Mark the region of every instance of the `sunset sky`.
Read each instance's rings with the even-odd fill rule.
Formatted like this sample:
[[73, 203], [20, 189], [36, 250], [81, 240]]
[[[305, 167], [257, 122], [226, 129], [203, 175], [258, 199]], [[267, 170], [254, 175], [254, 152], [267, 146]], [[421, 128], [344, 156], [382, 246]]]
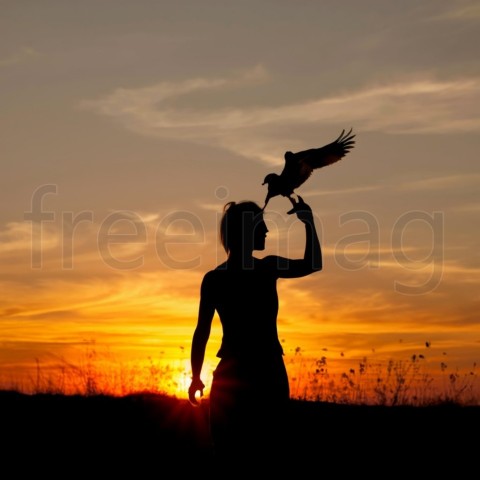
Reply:
[[[480, 5], [477, 1], [427, 0], [212, 1], [110, 0], [98, 1], [0, 0], [1, 177], [0, 236], [0, 380], [5, 384], [41, 365], [48, 367], [81, 362], [89, 348], [118, 365], [145, 364], [152, 360], [187, 368], [192, 333], [196, 323], [199, 289], [203, 274], [225, 258], [216, 231], [224, 203], [249, 199], [264, 204], [264, 175], [282, 170], [284, 152], [322, 146], [352, 127], [357, 136], [355, 147], [341, 162], [315, 173], [298, 191], [314, 210], [323, 250], [324, 270], [302, 279], [279, 280], [279, 333], [288, 360], [298, 346], [307, 358], [327, 357], [330, 369], [342, 371], [366, 357], [384, 361], [423, 354], [430, 370], [439, 373], [442, 361], [450, 371], [470, 372], [480, 360], [480, 200], [480, 115]], [[301, 224], [286, 213], [291, 204], [284, 197], [271, 199], [264, 218], [270, 230], [265, 253], [297, 257], [303, 254], [304, 234]], [[215, 366], [221, 328], [216, 316], [206, 361], [205, 376]]]

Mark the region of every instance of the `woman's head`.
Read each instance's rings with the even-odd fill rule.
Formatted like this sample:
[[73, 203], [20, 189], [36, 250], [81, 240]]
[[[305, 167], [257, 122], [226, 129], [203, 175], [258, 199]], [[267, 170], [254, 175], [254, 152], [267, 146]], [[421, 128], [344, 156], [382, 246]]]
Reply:
[[220, 239], [227, 253], [234, 251], [244, 251], [263, 250], [265, 247], [265, 238], [268, 230], [263, 219], [263, 211], [255, 202], [247, 201], [238, 202], [230, 202], [225, 205], [223, 215], [220, 226]]

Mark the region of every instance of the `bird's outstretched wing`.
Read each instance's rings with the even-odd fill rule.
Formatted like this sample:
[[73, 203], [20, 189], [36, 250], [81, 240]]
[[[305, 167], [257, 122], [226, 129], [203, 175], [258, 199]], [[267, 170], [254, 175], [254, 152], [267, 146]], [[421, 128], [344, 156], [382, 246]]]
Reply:
[[305, 162], [314, 169], [330, 165], [338, 161], [346, 155], [355, 144], [354, 138], [355, 136], [351, 130], [345, 133], [344, 129], [339, 137], [331, 143], [321, 148], [307, 150], [303, 152], [298, 153], [301, 162]]
[[296, 153], [288, 152], [285, 153], [285, 166], [281, 174], [293, 189], [298, 187], [306, 181], [315, 169], [330, 165], [342, 159], [353, 147], [355, 143], [355, 136], [350, 128], [349, 132], [342, 131], [338, 138], [332, 142], [322, 147], [305, 150]]

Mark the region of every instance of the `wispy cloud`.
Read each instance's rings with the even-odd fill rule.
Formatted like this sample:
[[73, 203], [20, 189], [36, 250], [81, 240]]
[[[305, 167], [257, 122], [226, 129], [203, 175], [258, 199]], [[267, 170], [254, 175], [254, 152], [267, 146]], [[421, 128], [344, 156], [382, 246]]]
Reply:
[[12, 53], [4, 58], [0, 59], [0, 67], [6, 67], [17, 64], [22, 63], [40, 56], [40, 53], [34, 49], [30, 47], [23, 47]]
[[369, 186], [355, 187], [345, 188], [341, 189], [319, 190], [311, 190], [304, 192], [309, 196], [320, 196], [343, 195], [341, 196], [349, 195], [353, 195], [364, 192], [368, 192], [386, 188], [385, 185], [367, 185]]
[[452, 208], [453, 211], [465, 213], [476, 213], [480, 212], [480, 203], [468, 203], [466, 204], [460, 205], [456, 207]]
[[477, 2], [473, 2], [467, 5], [459, 6], [441, 14], [434, 17], [434, 20], [480, 20], [480, 4]]
[[480, 267], [473, 265], [466, 265], [460, 261], [454, 260], [445, 261], [443, 267], [446, 273], [450, 275], [459, 275], [455, 279], [455, 281], [467, 282], [471, 283], [480, 284]]
[[[412, 80], [386, 85], [377, 85], [328, 97], [309, 100], [289, 105], [240, 107], [187, 108], [176, 105], [174, 100], [186, 95], [203, 95], [210, 91], [241, 88], [259, 82], [265, 82], [270, 77], [263, 67], [256, 67], [235, 77], [227, 78], [198, 78], [175, 83], [162, 82], [152, 86], [135, 89], [119, 88], [102, 99], [81, 101], [81, 107], [115, 118], [127, 128], [141, 134], [201, 143], [224, 148], [246, 156], [260, 159], [269, 163], [278, 164], [284, 153], [284, 147], [273, 132], [287, 126], [291, 128], [317, 125], [338, 125], [340, 129], [354, 126], [357, 131], [378, 131], [390, 133], [447, 133], [480, 131], [480, 120], [476, 107], [480, 102], [480, 79], [476, 78], [441, 81], [428, 79]], [[293, 150], [296, 145], [289, 145]]]
[[462, 189], [468, 186], [476, 186], [480, 185], [480, 174], [455, 174], [453, 175], [449, 175], [424, 179], [413, 181], [399, 185], [398, 189], [405, 190], [410, 190], [414, 189], [423, 190], [442, 190], [461, 187]]
[[[32, 236], [33, 228], [31, 224], [27, 222], [8, 222], [2, 231], [0, 229], [0, 256], [16, 251], [26, 251], [30, 252], [32, 248]], [[58, 234], [54, 229], [45, 227], [41, 239], [41, 245], [43, 249], [50, 249], [58, 245], [60, 241]]]

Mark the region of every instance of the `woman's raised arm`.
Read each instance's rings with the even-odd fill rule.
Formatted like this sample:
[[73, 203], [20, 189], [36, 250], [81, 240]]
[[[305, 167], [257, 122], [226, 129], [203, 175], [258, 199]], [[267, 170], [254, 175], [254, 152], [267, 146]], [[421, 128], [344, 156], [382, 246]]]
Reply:
[[320, 243], [316, 229], [312, 212], [310, 206], [306, 204], [300, 196], [297, 196], [299, 200], [288, 213], [291, 214], [295, 213], [300, 221], [305, 224], [305, 230], [306, 238], [304, 255], [302, 259], [292, 259], [276, 256], [269, 256], [264, 259], [271, 268], [275, 269], [279, 278], [294, 278], [308, 275], [322, 269], [322, 255]]

